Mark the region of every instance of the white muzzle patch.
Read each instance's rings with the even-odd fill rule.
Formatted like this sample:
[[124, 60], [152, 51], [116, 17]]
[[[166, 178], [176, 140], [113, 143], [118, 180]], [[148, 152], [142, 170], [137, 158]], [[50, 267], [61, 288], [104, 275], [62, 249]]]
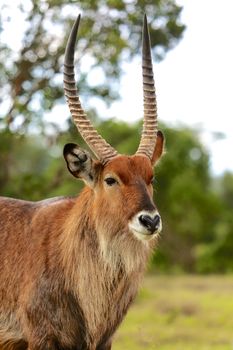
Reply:
[[134, 216], [129, 222], [129, 228], [130, 230], [139, 240], [146, 241], [150, 240], [154, 238], [161, 232], [162, 228], [162, 223], [161, 218], [157, 210], [155, 211], [141, 211]]

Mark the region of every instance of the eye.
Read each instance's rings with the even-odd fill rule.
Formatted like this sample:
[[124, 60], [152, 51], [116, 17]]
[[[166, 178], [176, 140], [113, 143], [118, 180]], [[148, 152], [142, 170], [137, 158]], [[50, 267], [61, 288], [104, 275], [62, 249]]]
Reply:
[[104, 180], [108, 186], [112, 186], [117, 183], [117, 180], [111, 177], [107, 177], [109, 178], [105, 178]]

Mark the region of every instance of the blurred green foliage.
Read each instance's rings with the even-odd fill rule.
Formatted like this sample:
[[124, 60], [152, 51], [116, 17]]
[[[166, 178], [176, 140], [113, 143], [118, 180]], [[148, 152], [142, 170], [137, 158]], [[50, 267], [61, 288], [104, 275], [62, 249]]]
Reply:
[[[232, 252], [233, 248], [233, 219], [232, 215], [233, 203], [233, 174], [227, 173], [218, 179], [213, 179], [210, 174], [208, 153], [201, 143], [197, 131], [182, 127], [175, 129], [160, 125], [166, 136], [166, 153], [155, 170], [155, 201], [161, 213], [163, 220], [163, 230], [159, 247], [151, 263], [151, 269], [167, 272], [185, 271], [192, 272], [233, 272]], [[68, 142], [77, 142], [83, 146], [83, 142], [78, 135], [75, 127], [71, 126], [69, 131], [57, 135], [55, 142], [44, 136], [36, 135], [20, 136], [7, 130], [1, 131], [0, 136], [0, 191], [2, 195], [33, 200], [62, 195], [77, 195], [83, 185], [81, 182], [70, 175], [62, 158], [62, 146]], [[133, 154], [137, 148], [140, 135], [141, 123], [130, 125], [114, 119], [99, 123], [98, 130], [120, 153]]]
[[[167, 50], [173, 47], [181, 37], [184, 28], [179, 19], [181, 8], [169, 0], [143, 1], [87, 1], [80, 3], [61, 0], [42, 1], [38, 0], [21, 2], [20, 9], [28, 28], [24, 32], [22, 48], [17, 54], [6, 44], [0, 43], [0, 66], [1, 82], [0, 91], [2, 104], [0, 114], [0, 195], [34, 200], [61, 195], [77, 195], [83, 185], [70, 176], [62, 159], [62, 146], [68, 142], [76, 142], [83, 146], [83, 142], [70, 121], [64, 132], [41, 115], [51, 109], [63, 96], [61, 80], [61, 71], [64, 47], [71, 24], [76, 14], [82, 10], [84, 14], [80, 31], [79, 52], [83, 52], [82, 62], [91, 61], [87, 71], [80, 74], [79, 85], [82, 90], [82, 97], [98, 96], [108, 103], [117, 97], [118, 80], [123, 60], [131, 58], [138, 53], [143, 13], [147, 11], [151, 25], [151, 36], [154, 53], [161, 58]], [[157, 269], [161, 271], [220, 272], [233, 272], [232, 252], [233, 248], [233, 174], [228, 173], [217, 179], [212, 178], [209, 168], [209, 154], [201, 143], [198, 131], [183, 127], [172, 129], [164, 125], [160, 125], [166, 136], [167, 153], [156, 169], [155, 200], [163, 219], [163, 231], [159, 248], [151, 263], [151, 269]], [[103, 137], [121, 153], [133, 154], [138, 146], [141, 128], [141, 122], [131, 125], [115, 120], [100, 121], [94, 110], [89, 109], [89, 114]], [[0, 31], [4, 32], [4, 25], [12, 16], [8, 11], [9, 1], [3, 1], [0, 6]], [[97, 85], [91, 85], [85, 74], [101, 69], [103, 80]]]
[[[16, 2], [12, 11], [12, 3], [7, 0], [2, 0], [0, 4], [0, 33], [4, 39], [4, 34], [11, 23], [13, 36], [16, 28], [14, 21], [17, 15], [24, 20], [24, 25], [18, 30], [22, 32], [22, 43], [19, 52], [15, 52], [13, 47], [9, 45], [9, 36], [0, 42], [0, 74], [1, 78], [0, 97], [4, 107], [0, 111], [0, 125], [6, 125], [26, 133], [31, 126], [42, 128], [49, 122], [43, 118], [44, 112], [50, 110], [59, 102], [64, 102], [62, 83], [62, 68], [65, 45], [72, 25], [78, 14], [82, 12], [82, 19], [79, 31], [79, 39], [77, 59], [80, 60], [79, 87], [83, 98], [89, 99], [92, 95], [102, 97], [104, 102], [108, 104], [118, 97], [119, 88], [118, 83], [121, 72], [122, 63], [127, 61], [139, 53], [141, 46], [141, 35], [143, 15], [147, 13], [150, 26], [152, 49], [158, 60], [163, 58], [166, 52], [173, 47], [180, 39], [185, 27], [180, 21], [180, 13], [182, 9], [171, 0], [150, 0], [146, 1], [108, 0], [92, 0], [84, 1], [52, 0], [48, 1], [38, 0], [28, 0]], [[90, 78], [94, 75], [99, 77], [98, 81]], [[15, 13], [13, 18], [11, 12]]]

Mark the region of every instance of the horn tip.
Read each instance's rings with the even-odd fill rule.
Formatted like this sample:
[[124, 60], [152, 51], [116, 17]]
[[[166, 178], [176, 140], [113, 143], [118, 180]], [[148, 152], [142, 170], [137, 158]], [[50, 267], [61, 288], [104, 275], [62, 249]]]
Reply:
[[76, 27], [78, 27], [80, 22], [81, 16], [81, 15], [80, 13], [77, 17], [77, 18], [75, 22]]
[[144, 14], [143, 27], [143, 31], [144, 33], [148, 33], [149, 29], [148, 31], [148, 22], [146, 13]]
[[143, 44], [143, 56], [147, 57], [151, 57], [151, 46], [149, 30], [148, 25], [146, 12], [144, 15], [143, 28], [142, 32]]
[[74, 23], [73, 28], [77, 35], [78, 30], [81, 17], [81, 14], [79, 14], [76, 19]]

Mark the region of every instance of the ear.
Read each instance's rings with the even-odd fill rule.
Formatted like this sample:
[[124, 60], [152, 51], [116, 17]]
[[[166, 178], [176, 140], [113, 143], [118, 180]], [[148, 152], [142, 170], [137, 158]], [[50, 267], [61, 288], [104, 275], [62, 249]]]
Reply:
[[85, 183], [91, 187], [93, 187], [97, 176], [97, 169], [99, 162], [92, 159], [89, 153], [85, 150], [81, 149], [78, 145], [71, 143], [64, 145], [63, 154], [66, 161], [68, 170], [70, 171], [72, 175], [85, 181]]
[[164, 148], [165, 139], [163, 133], [159, 130], [157, 133], [157, 137], [154, 151], [151, 162], [152, 162], [153, 167], [156, 164], [162, 155]]

